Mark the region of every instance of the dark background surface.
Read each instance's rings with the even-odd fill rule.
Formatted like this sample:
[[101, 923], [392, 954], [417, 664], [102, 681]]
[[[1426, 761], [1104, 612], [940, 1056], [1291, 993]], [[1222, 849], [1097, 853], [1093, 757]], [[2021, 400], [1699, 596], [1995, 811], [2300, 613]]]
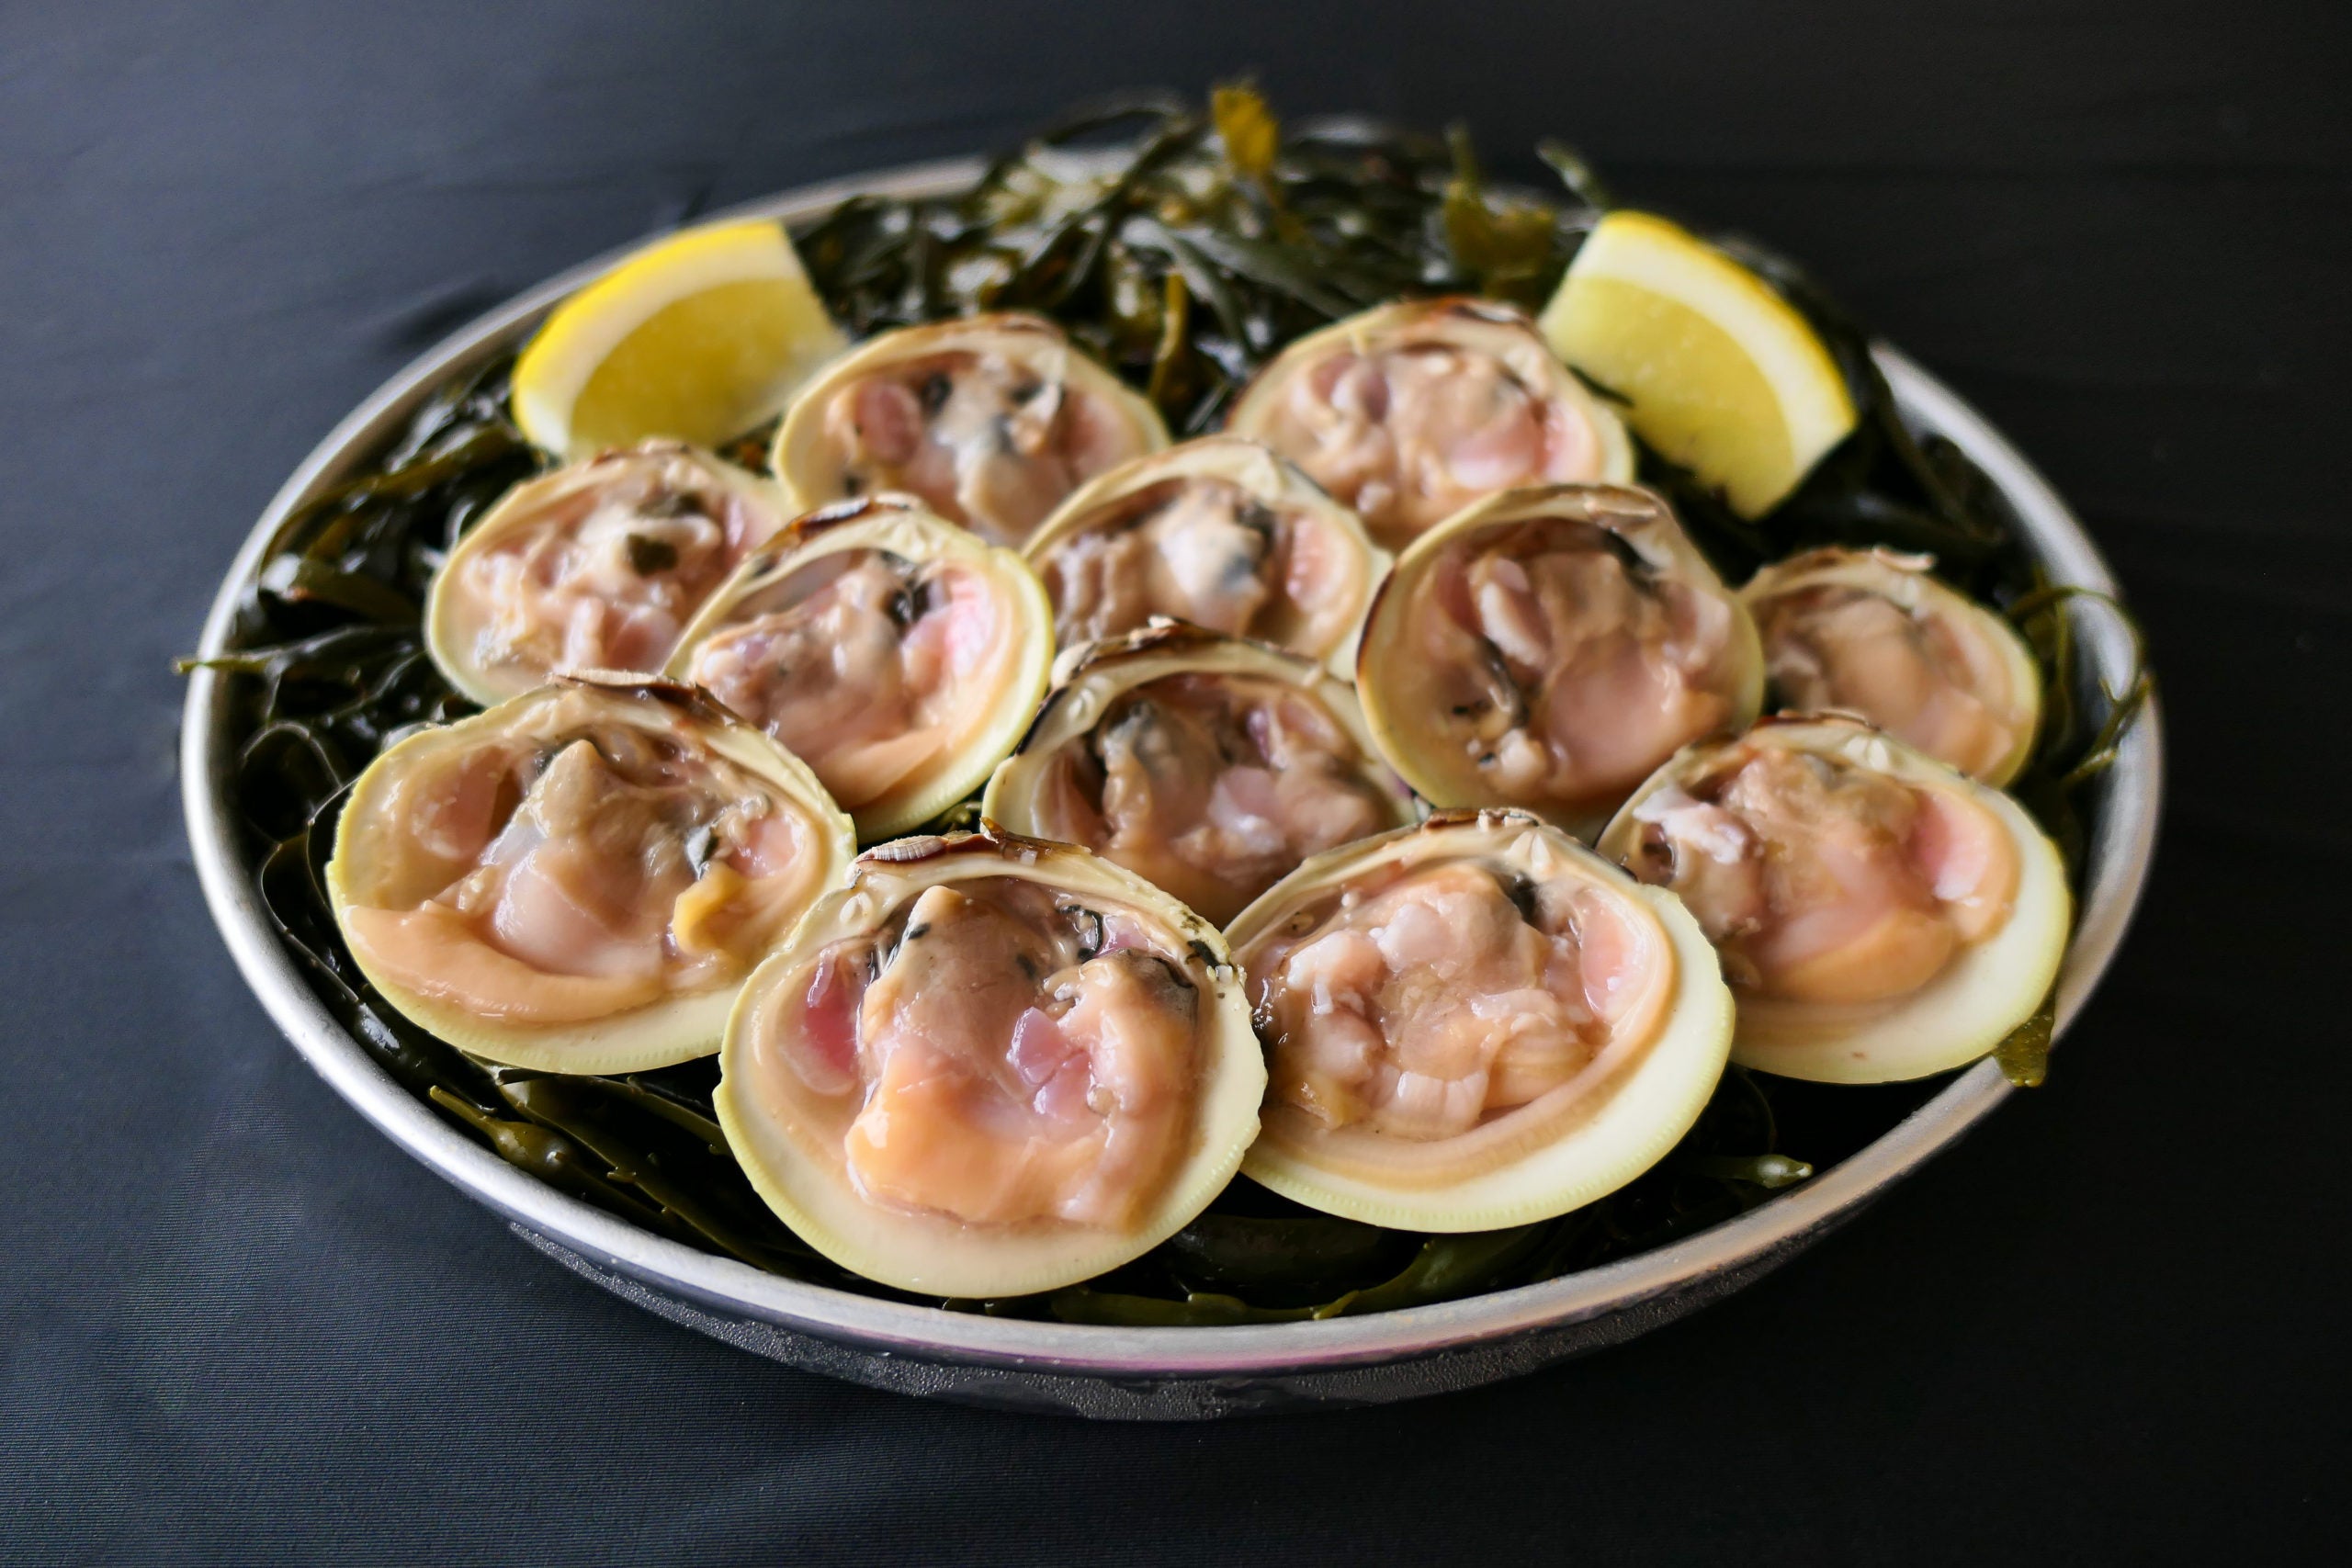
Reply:
[[[2278, 1561], [2315, 1552], [2345, 1525], [2346, 1138], [2344, 736], [2352, 594], [2345, 454], [2352, 355], [2352, 53], [2340, 5], [2054, 0], [1957, 5], [1209, 3], [650, 6], [23, 4], [0, 6], [0, 1557], [12, 1561]], [[1387, 1410], [1183, 1428], [1101, 1427], [922, 1404], [793, 1373], [662, 1324], [564, 1274], [368, 1128], [287, 1048], [241, 984], [201, 908], [175, 804], [176, 680], [220, 571], [278, 481], [341, 414], [428, 341], [512, 290], [707, 202], [999, 142], [1078, 96], [1136, 81], [1200, 86], [1252, 67], [1283, 109], [1469, 118], [1499, 164], [1550, 133], [1581, 143], [1628, 197], [1748, 230], [1799, 257], [2018, 438], [2087, 518], [2154, 636], [2172, 728], [2171, 804], [2152, 895], [2120, 964], [2038, 1090], [1815, 1252], [1743, 1295], [1634, 1345], [1493, 1390]]]

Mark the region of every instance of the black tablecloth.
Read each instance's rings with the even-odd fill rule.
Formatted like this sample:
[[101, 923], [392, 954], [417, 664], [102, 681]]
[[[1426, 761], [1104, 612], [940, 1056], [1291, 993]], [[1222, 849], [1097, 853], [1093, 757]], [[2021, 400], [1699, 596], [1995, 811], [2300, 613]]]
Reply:
[[[12, 1561], [2276, 1561], [2343, 1524], [2346, 1112], [2344, 726], [2352, 604], [2344, 444], [2352, 421], [2352, 130], [2342, 7], [2290, 1], [2030, 0], [1960, 5], [1209, 3], [634, 6], [28, 4], [0, 8], [0, 386], [6, 448], [0, 679], [0, 1556]], [[1629, 1347], [1494, 1390], [1385, 1410], [1181, 1428], [1105, 1427], [928, 1404], [797, 1374], [656, 1321], [563, 1272], [371, 1131], [283, 1043], [238, 979], [199, 902], [175, 802], [174, 676], [229, 555], [280, 479], [339, 415], [425, 343], [509, 291], [689, 211], [818, 177], [993, 145], [1080, 96], [1139, 80], [1199, 86], [1253, 67], [1284, 109], [1468, 118], [1507, 167], [1544, 134], [1579, 141], [1629, 197], [1748, 230], [1795, 254], [2017, 436], [2086, 515], [2154, 636], [2173, 727], [2172, 802], [2152, 894], [2123, 959], [2038, 1090], [1816, 1251], [1739, 1297]]]

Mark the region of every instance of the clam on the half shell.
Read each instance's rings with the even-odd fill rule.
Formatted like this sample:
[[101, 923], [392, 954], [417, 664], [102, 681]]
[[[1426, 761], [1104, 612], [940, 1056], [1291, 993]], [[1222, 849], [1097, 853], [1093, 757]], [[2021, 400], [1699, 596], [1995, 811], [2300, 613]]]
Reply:
[[861, 856], [851, 877], [750, 980], [728, 1028], [716, 1107], [729, 1142], [761, 1196], [804, 1240], [843, 1267], [888, 1285], [936, 1296], [991, 1297], [1046, 1291], [1091, 1278], [1141, 1255], [1190, 1221], [1227, 1185], [1255, 1134], [1265, 1074], [1239, 984], [1218, 932], [1167, 896], [1088, 851], [989, 831], [893, 841]]
[[1075, 491], [1032, 536], [1023, 552], [1042, 578], [1054, 606], [1057, 640], [1065, 648], [1139, 629], [1157, 615], [1281, 647], [1351, 677], [1363, 614], [1392, 558], [1372, 542], [1353, 512], [1335, 502], [1295, 466], [1252, 441], [1223, 435], [1193, 440], [1127, 463]]
[[1631, 486], [1551, 485], [1505, 492], [1472, 506], [1421, 536], [1402, 556], [1375, 600], [1358, 657], [1358, 687], [1367, 721], [1384, 754], [1421, 795], [1440, 807], [1503, 807], [1525, 809], [1589, 839], [1632, 790], [1680, 746], [1711, 732], [1745, 727], [1759, 707], [1764, 670], [1752, 622], [1689, 539], [1662, 496]]
[[2006, 619], [1930, 576], [1932, 558], [1882, 549], [1822, 548], [1761, 569], [1739, 592], [1757, 625], [1778, 704], [1802, 711], [1849, 711], [1982, 782], [2000, 787], [2014, 778], [2031, 754], [2040, 718], [2042, 681], [2032, 653]]
[[1376, 540], [1396, 550], [1463, 507], [1503, 490], [1544, 482], [1628, 481], [1634, 475], [1634, 449], [1622, 422], [1559, 360], [1529, 317], [1511, 307], [1483, 299], [1450, 298], [1387, 304], [1340, 321], [1293, 343], [1249, 385], [1227, 418], [1227, 432], [1261, 442], [1295, 463], [1336, 499], [1357, 511]]
[[2016, 801], [1858, 720], [1841, 716], [1787, 716], [1763, 720], [1742, 737], [1699, 743], [1674, 757], [1629, 800], [1599, 840], [1601, 853], [1680, 896], [1716, 944], [1738, 1005], [1734, 1060], [1758, 1070], [1821, 1082], [1866, 1083], [1917, 1078], [1981, 1058], [2033, 1013], [2051, 990], [2066, 949], [2072, 902], [2057, 850]]
[[849, 824], [806, 767], [765, 737], [686, 689], [657, 682], [570, 677], [457, 723], [418, 731], [387, 750], [356, 780], [340, 818], [325, 882], [337, 922], [367, 978], [400, 1012], [453, 1044], [496, 1062], [556, 1073], [616, 1073], [666, 1066], [715, 1052], [736, 991], [755, 964], [843, 874], [854, 851]]
[[782, 527], [790, 514], [775, 486], [698, 449], [673, 441], [650, 439], [631, 449], [607, 452], [517, 485], [463, 536], [434, 578], [424, 618], [428, 651], [453, 687], [484, 706], [532, 691], [554, 673], [585, 670], [654, 674], [664, 666], [686, 625], [742, 559]]
[[857, 824], [862, 840], [874, 842], [924, 823], [978, 787], [1027, 727], [1049, 679], [1053, 655], [1050, 616], [1038, 581], [1019, 557], [938, 517], [907, 496], [886, 495], [825, 508], [796, 522], [720, 588], [683, 637], [667, 673], [705, 689], [803, 759]]
[[1134, 457], [1166, 446], [1169, 435], [1156, 409], [1075, 346], [1060, 327], [1041, 315], [1002, 311], [899, 329], [867, 341], [825, 369], [797, 394], [775, 437], [771, 466], [800, 510], [889, 490], [914, 494], [935, 512], [995, 543], [1016, 547], [1078, 486]]
[[1603, 1197], [1654, 1165], [1692, 1126], [1724, 1070], [1733, 1006], [1702, 931], [1676, 897], [1638, 883], [1556, 829], [1520, 812], [1442, 812], [1420, 825], [1340, 848], [1308, 862], [1246, 909], [1227, 932], [1245, 980], [1272, 1073], [1261, 1134], [1243, 1167], [1254, 1179], [1309, 1207], [1408, 1231], [1494, 1230], [1559, 1214]]
[[983, 816], [1018, 833], [1084, 844], [1179, 897], [1213, 922], [1228, 919], [1310, 854], [1414, 820], [1412, 797], [1374, 751], [1351, 687], [1312, 661], [1261, 644], [1164, 622], [1081, 649], [1047, 699], [1019, 750], [996, 771], [982, 801]]

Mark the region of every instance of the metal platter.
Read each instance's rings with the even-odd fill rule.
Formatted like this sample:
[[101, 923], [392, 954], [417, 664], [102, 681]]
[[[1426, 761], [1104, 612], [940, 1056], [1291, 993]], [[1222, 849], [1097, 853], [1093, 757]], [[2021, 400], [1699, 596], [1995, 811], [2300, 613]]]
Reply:
[[[197, 868], [209, 907], [241, 973], [295, 1047], [358, 1112], [425, 1165], [506, 1218], [521, 1238], [576, 1273], [652, 1312], [763, 1357], [876, 1387], [977, 1404], [1118, 1419], [1195, 1419], [1283, 1408], [1380, 1403], [1476, 1386], [1634, 1337], [1747, 1284], [1828, 1232], [1987, 1116], [2012, 1091], [1993, 1063], [1978, 1063], [1861, 1152], [1738, 1217], [1668, 1247], [1545, 1282], [1421, 1308], [1317, 1322], [1220, 1327], [1117, 1328], [991, 1318], [870, 1298], [783, 1278], [654, 1235], [530, 1178], [455, 1128], [382, 1071], [313, 996], [257, 903], [227, 791], [234, 746], [227, 680], [202, 670], [189, 679], [182, 738], [183, 799]], [[203, 629], [202, 654], [222, 651], [237, 603], [284, 518], [367, 460], [434, 389], [518, 344], [551, 306], [626, 252], [568, 271], [478, 320], [412, 363], [341, 423], [279, 490], [230, 567]], [[2079, 1014], [2120, 944], [2147, 875], [2159, 812], [2162, 740], [2153, 701], [2129, 733], [2095, 803], [2080, 915], [2059, 986], [2058, 1031]], [[1996, 430], [1949, 389], [1893, 348], [1875, 352], [1908, 421], [1954, 441], [1998, 486], [2034, 554], [2054, 581], [2114, 592], [2108, 567], [2053, 490]], [[854, 193], [933, 195], [969, 184], [981, 164], [956, 160], [809, 187], [749, 204], [726, 216], [810, 219]], [[2123, 685], [2133, 658], [2127, 634], [2108, 616], [2079, 617], [2080, 678]]]

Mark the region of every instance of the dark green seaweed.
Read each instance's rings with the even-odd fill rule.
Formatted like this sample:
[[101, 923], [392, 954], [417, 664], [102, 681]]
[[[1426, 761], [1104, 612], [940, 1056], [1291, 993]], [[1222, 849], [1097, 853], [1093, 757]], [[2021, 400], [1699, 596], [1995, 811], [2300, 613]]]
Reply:
[[[853, 197], [795, 236], [819, 289], [854, 336], [986, 308], [1043, 310], [1157, 403], [1180, 433], [1211, 429], [1237, 390], [1284, 344], [1340, 316], [1396, 297], [1477, 291], [1532, 307], [1547, 296], [1611, 197], [1580, 156], [1553, 142], [1539, 150], [1567, 192], [1557, 203], [1489, 186], [1465, 131], [1440, 138], [1353, 122], [1285, 130], [1248, 86], [1227, 86], [1205, 112], [1170, 94], [1134, 94], [1084, 108], [995, 161], [969, 191], [925, 199]], [[235, 801], [263, 905], [321, 998], [394, 1078], [523, 1171], [658, 1233], [784, 1275], [904, 1300], [817, 1257], [758, 1201], [714, 1122], [715, 1062], [604, 1078], [532, 1074], [477, 1061], [411, 1023], [376, 996], [341, 942], [322, 877], [345, 791], [368, 761], [404, 729], [471, 713], [424, 655], [419, 617], [433, 570], [473, 519], [542, 464], [508, 418], [505, 359], [440, 389], [364, 469], [288, 518], [240, 604], [229, 652], [208, 663], [232, 676]], [[1273, 1322], [1388, 1310], [1540, 1280], [1656, 1247], [1734, 1216], [1865, 1145], [1932, 1095], [1941, 1080], [1852, 1089], [1768, 1079], [1734, 1066], [1690, 1134], [1657, 1166], [1619, 1191], [1570, 1215], [1500, 1232], [1421, 1237], [1313, 1213], [1240, 1178], [1183, 1232], [1111, 1276], [1040, 1298], [940, 1303], [963, 1310], [1102, 1324]], [[1652, 451], [1641, 464], [1727, 577], [1815, 543], [1885, 544], [1934, 552], [1943, 576], [2006, 608], [2041, 658], [2049, 694], [2041, 745], [2016, 789], [2078, 865], [2098, 779], [2150, 688], [2141, 673], [2120, 691], [2080, 691], [2069, 607], [2083, 595], [2038, 579], [1995, 489], [1952, 446], [1905, 428], [1860, 329], [1806, 275], [1749, 241], [1724, 240], [1808, 316], [1839, 360], [1861, 423], [1777, 510], [1752, 522]], [[2050, 1035], [2047, 1009], [1999, 1054], [2018, 1082], [2040, 1081]], [[767, 445], [754, 432], [728, 454], [756, 467]]]

